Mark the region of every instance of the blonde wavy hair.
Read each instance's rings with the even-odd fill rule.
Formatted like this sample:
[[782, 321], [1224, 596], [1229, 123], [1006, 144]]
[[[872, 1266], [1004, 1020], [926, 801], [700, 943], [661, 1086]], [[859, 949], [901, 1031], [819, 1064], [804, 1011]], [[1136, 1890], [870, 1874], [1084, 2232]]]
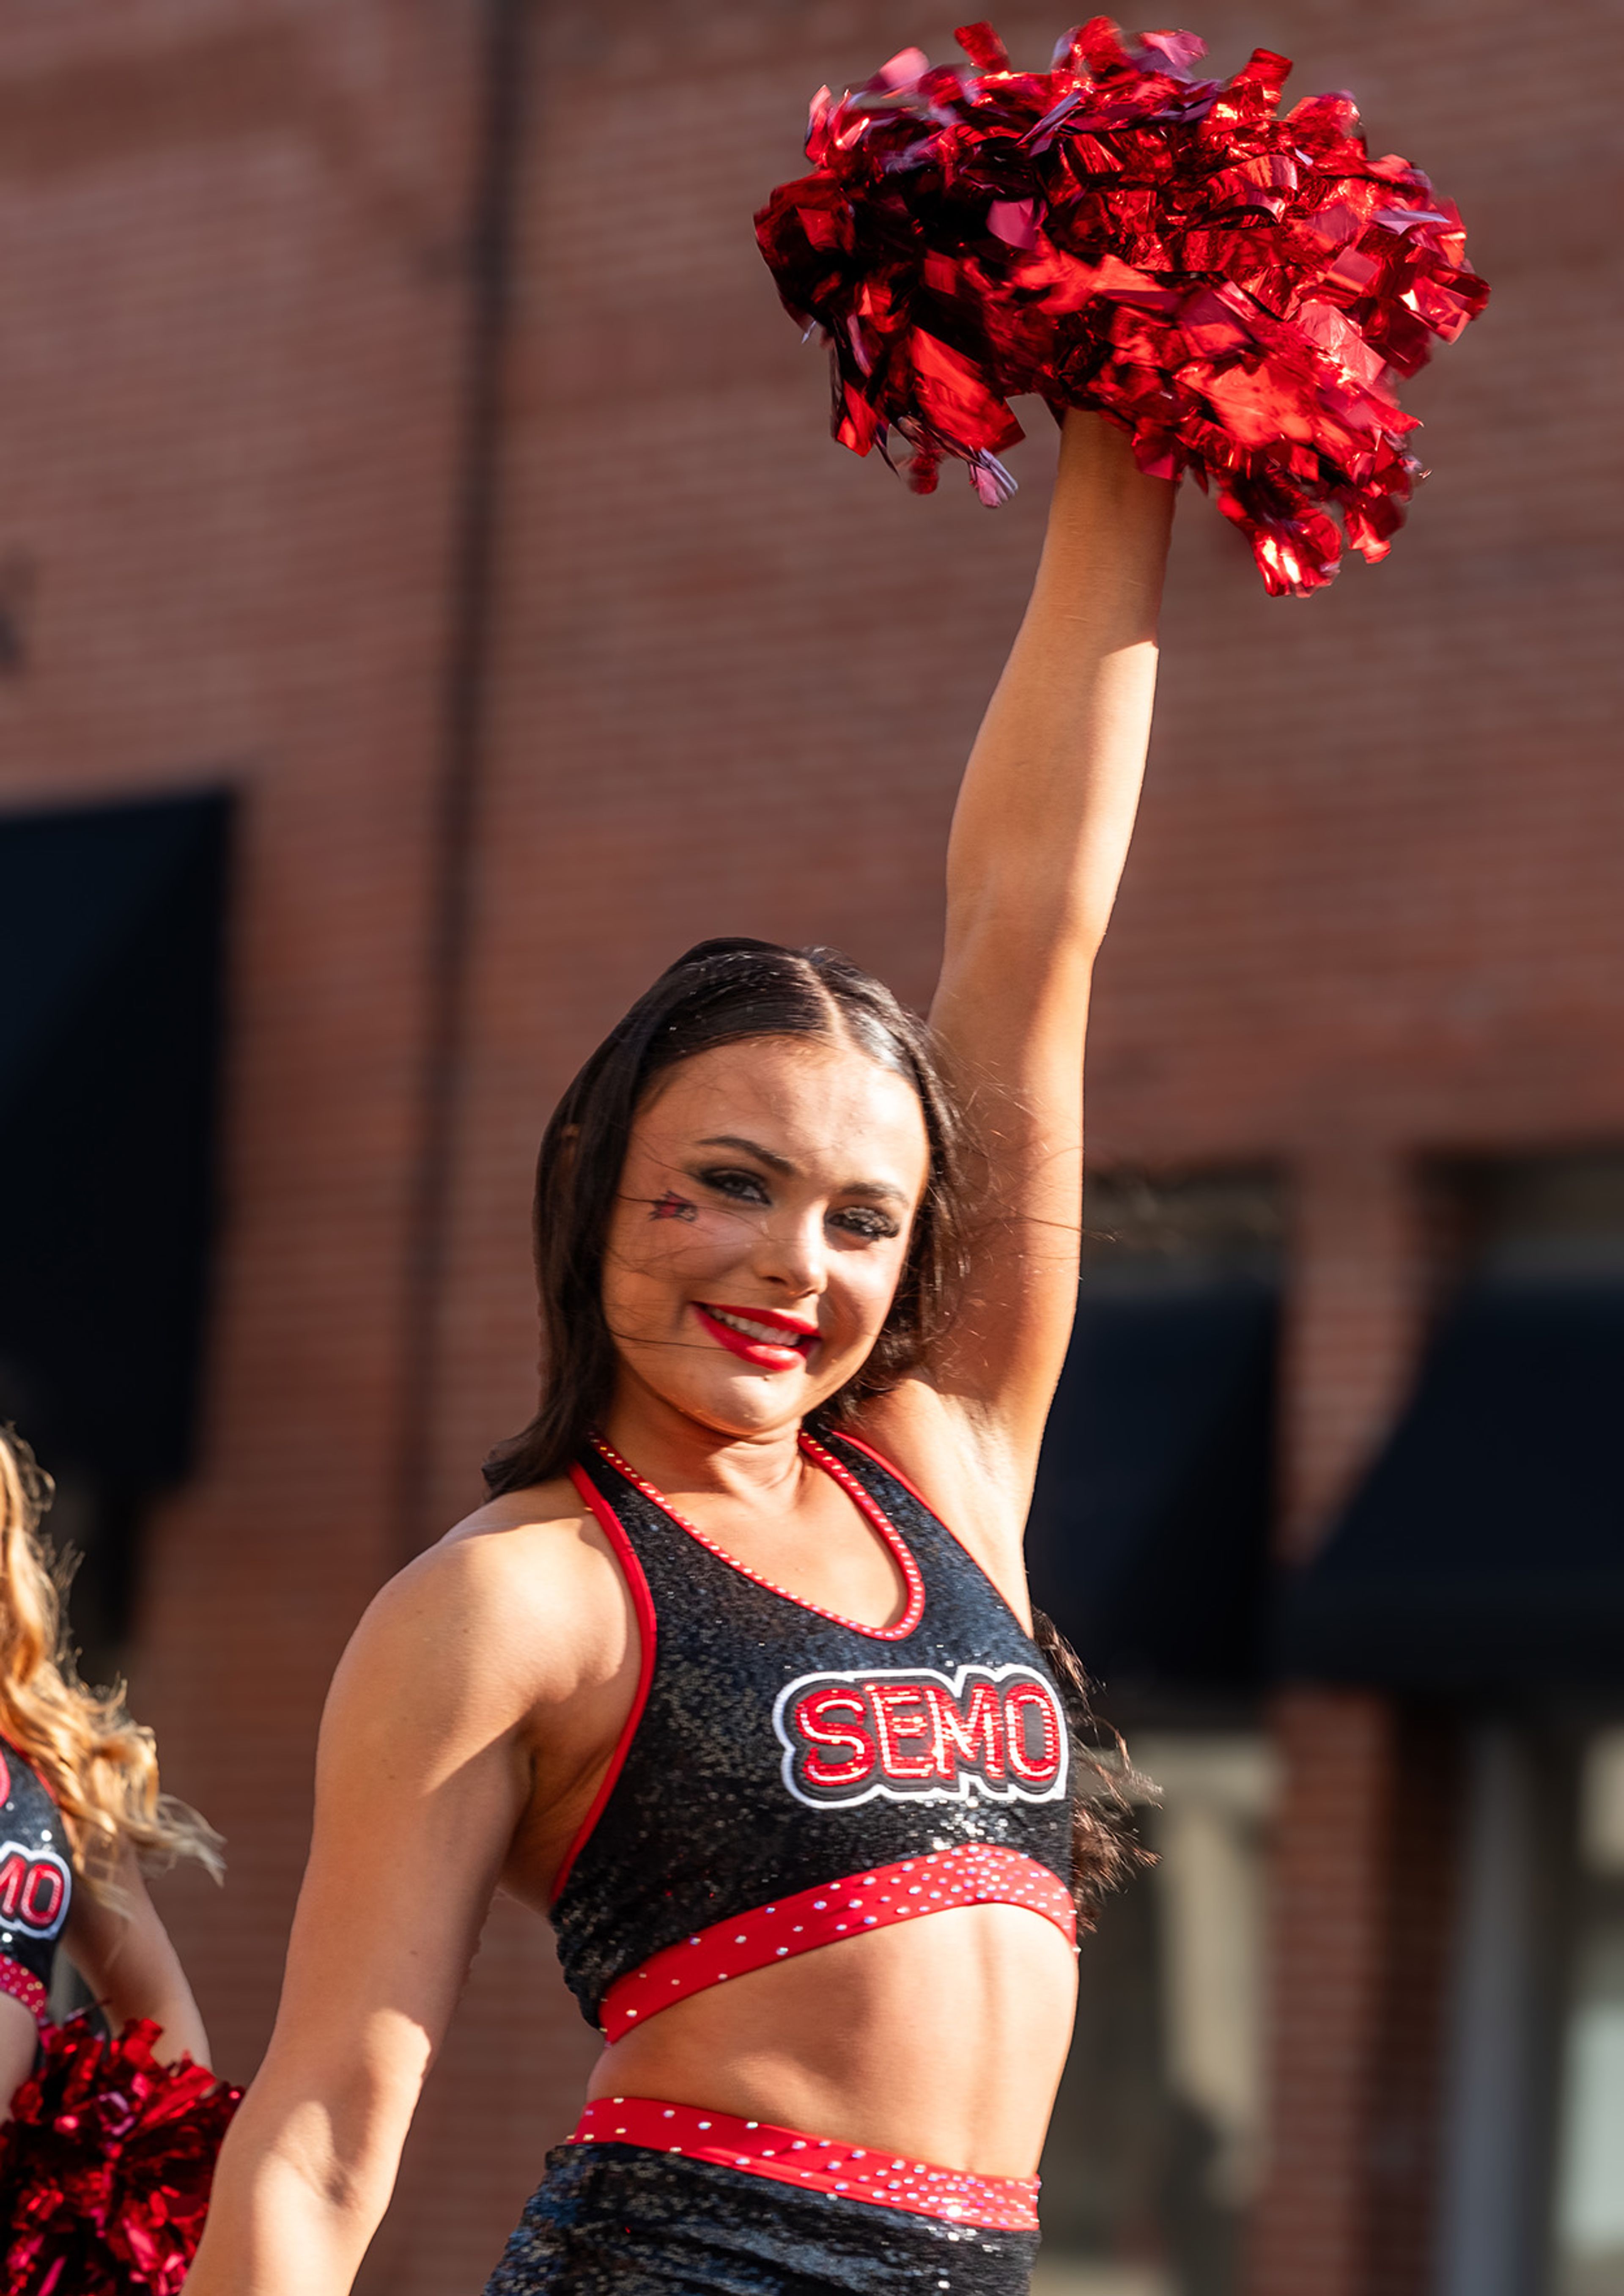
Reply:
[[74, 1849], [76, 1869], [94, 1897], [116, 1906], [121, 1898], [117, 1876], [124, 1844], [133, 1847], [144, 1872], [161, 1870], [182, 1857], [195, 1857], [217, 1881], [224, 1872], [220, 1839], [194, 1809], [160, 1792], [153, 1733], [132, 1721], [124, 1706], [122, 1683], [99, 1693], [81, 1683], [66, 1635], [62, 1604], [78, 1558], [57, 1556], [39, 1528], [53, 1488], [15, 1430], [0, 1424], [0, 1733], [37, 1770], [60, 1806]]

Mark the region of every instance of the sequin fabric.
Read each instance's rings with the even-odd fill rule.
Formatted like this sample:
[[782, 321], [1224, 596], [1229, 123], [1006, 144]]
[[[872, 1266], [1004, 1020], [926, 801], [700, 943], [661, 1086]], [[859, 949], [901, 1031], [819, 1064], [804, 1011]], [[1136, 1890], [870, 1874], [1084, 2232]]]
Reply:
[[43, 2022], [45, 1995], [51, 1981], [57, 1945], [71, 1902], [72, 1877], [66, 1832], [53, 1799], [21, 1752], [0, 1740], [0, 1989], [26, 2004]]
[[799, 2192], [741, 2170], [630, 2144], [562, 2146], [549, 2155], [546, 2177], [527, 2208], [485, 2292], [489, 2296], [1027, 2296], [1038, 2235], [950, 2223], [867, 2202]]
[[[552, 1913], [565, 1977], [595, 2028], [609, 1989], [660, 1953], [727, 1920], [836, 1880], [857, 1881], [901, 1861], [978, 1844], [1012, 1851], [1070, 1885], [1070, 1824], [1059, 1697], [1036, 1648], [984, 1573], [924, 1504], [858, 1445], [831, 1438], [827, 1450], [904, 1540], [923, 1590], [915, 1621], [904, 1635], [833, 1619], [749, 1576], [678, 1523], [658, 1499], [596, 1453], [581, 1468], [625, 1537], [627, 1561], [644, 1579], [655, 1631], [645, 1701], [611, 1790], [587, 1835], [576, 1844]], [[1012, 1898], [1029, 1904], [1029, 1880]]]

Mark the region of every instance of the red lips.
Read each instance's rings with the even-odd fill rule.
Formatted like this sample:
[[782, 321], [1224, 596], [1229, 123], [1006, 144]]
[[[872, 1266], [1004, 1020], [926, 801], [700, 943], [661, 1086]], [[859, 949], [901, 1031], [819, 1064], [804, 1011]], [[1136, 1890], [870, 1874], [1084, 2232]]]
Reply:
[[[718, 1342], [748, 1362], [767, 1370], [784, 1370], [805, 1359], [807, 1349], [816, 1335], [816, 1324], [762, 1308], [717, 1303], [713, 1308], [694, 1301], [694, 1312], [708, 1333]], [[735, 1329], [722, 1317], [738, 1317], [760, 1329], [770, 1329], [783, 1335], [775, 1341], [768, 1341]]]

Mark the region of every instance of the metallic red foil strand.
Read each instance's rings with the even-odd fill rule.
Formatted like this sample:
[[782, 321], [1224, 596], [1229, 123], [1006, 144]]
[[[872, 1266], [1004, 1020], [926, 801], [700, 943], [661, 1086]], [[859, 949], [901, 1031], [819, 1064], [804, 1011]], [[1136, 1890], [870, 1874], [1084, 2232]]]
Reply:
[[999, 455], [1023, 435], [1007, 401], [1021, 392], [1103, 411], [1128, 429], [1141, 468], [1173, 479], [1188, 471], [1247, 535], [1269, 592], [1307, 594], [1333, 578], [1344, 540], [1370, 562], [1385, 557], [1421, 467], [1406, 443], [1419, 422], [1398, 406], [1396, 387], [1482, 309], [1489, 289], [1466, 266], [1459, 211], [1403, 158], [1370, 159], [1350, 96], [1315, 95], [1279, 116], [1289, 60], [1261, 49], [1226, 83], [1195, 76], [1204, 44], [1189, 32], [1147, 32], [1130, 46], [1110, 20], [1097, 17], [1061, 40], [1049, 73], [1018, 73], [988, 24], [960, 29], [967, 65], [932, 66], [919, 49], [904, 50], [855, 94], [814, 98], [806, 148], [813, 172], [776, 190], [756, 218], [759, 242], [790, 312], [831, 344], [836, 439], [860, 455], [905, 440], [910, 484], [929, 492], [943, 458], [960, 458], [988, 505], [1014, 490]]
[[82, 2016], [46, 2031], [37, 2068], [12, 2101], [12, 2119], [0, 2128], [0, 2244], [5, 2296], [178, 2296], [204, 2226], [216, 2157], [240, 2095], [188, 2058], [164, 2066], [151, 2054], [160, 2027], [148, 2021], [132, 2022], [115, 2040], [103, 2039]]

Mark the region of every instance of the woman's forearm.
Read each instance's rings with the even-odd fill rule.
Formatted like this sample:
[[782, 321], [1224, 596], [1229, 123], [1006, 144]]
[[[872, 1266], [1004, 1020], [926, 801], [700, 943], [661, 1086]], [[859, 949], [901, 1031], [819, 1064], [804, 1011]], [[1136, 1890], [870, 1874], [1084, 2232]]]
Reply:
[[390, 2180], [385, 2177], [357, 2177], [341, 2173], [323, 2128], [286, 2122], [268, 2138], [249, 2101], [221, 2152], [205, 2234], [185, 2287], [185, 2296], [347, 2296], [390, 2199]]
[[172, 2063], [187, 2055], [197, 2064], [207, 2066], [210, 2062], [208, 2036], [188, 1988], [179, 1994], [126, 2013], [126, 2018], [137, 2015], [151, 2018], [161, 2029], [153, 2047], [153, 2054], [160, 2062]]
[[268, 2159], [261, 2164], [247, 2204], [223, 2204], [219, 2195], [212, 2202], [204, 2237], [184, 2287], [184, 2296], [348, 2296], [377, 2221], [362, 2222], [318, 2201], [295, 2169]]
[[1099, 416], [1072, 412], [1065, 418], [1053, 507], [1031, 601], [973, 749], [956, 813], [948, 863], [949, 961], [955, 940], [995, 919], [1005, 930], [1015, 925], [1052, 947], [1062, 938], [1089, 960], [1104, 931], [1131, 834], [1148, 739], [1156, 675], [1156, 629], [1174, 497], [1173, 486], [1139, 472], [1125, 434]]
[[202, 2066], [209, 2063], [208, 2037], [192, 1992], [176, 1964], [173, 1982], [147, 1985], [119, 1982], [124, 1973], [116, 1967], [114, 1978], [99, 1985], [89, 1980], [111, 2023], [118, 2030], [136, 2020], [150, 2020], [160, 2028], [152, 2053], [160, 2062], [173, 2063], [185, 2054]]

